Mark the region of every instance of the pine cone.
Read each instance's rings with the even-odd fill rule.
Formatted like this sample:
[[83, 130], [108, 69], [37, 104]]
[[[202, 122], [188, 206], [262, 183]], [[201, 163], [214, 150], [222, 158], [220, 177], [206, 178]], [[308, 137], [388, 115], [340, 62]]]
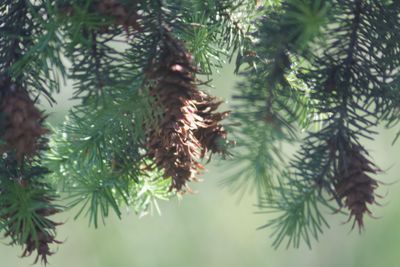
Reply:
[[129, 9], [117, 0], [100, 0], [96, 8], [99, 13], [105, 15], [113, 17], [116, 25], [121, 25], [127, 30], [131, 27], [136, 30], [140, 29], [140, 26], [138, 22], [140, 18], [140, 14], [139, 16], [136, 9], [137, 7], [137, 3], [131, 3]]
[[354, 225], [356, 222], [360, 230], [363, 228], [363, 217], [365, 213], [371, 214], [370, 210], [368, 209], [367, 204], [371, 204], [375, 203], [375, 196], [374, 192], [378, 185], [377, 181], [370, 177], [367, 173], [376, 174], [380, 170], [369, 160], [363, 155], [366, 152], [360, 147], [353, 144], [346, 153], [345, 161], [340, 168], [335, 178], [335, 188], [337, 196], [344, 201], [345, 206], [350, 210], [350, 215], [349, 220], [354, 217]]
[[[21, 257], [27, 257], [31, 256], [33, 252], [37, 251], [37, 255], [34, 264], [36, 264], [40, 258], [46, 266], [48, 262], [47, 257], [54, 254], [50, 249], [50, 244], [59, 244], [63, 243], [55, 239], [56, 226], [62, 225], [59, 223], [57, 223], [45, 217], [51, 216], [55, 214], [60, 212], [61, 210], [54, 208], [42, 208], [35, 211], [37, 217], [41, 218], [40, 226], [38, 220], [31, 222], [38, 225], [33, 226], [35, 227], [36, 236], [29, 235], [26, 239], [22, 236], [24, 232], [21, 230], [16, 231], [12, 226], [13, 231], [8, 230], [5, 234], [5, 237], [9, 237], [13, 240], [12, 244], [20, 243], [22, 239], [24, 250]], [[49, 198], [44, 200], [48, 203], [54, 201], [54, 199], [49, 199]], [[4, 215], [5, 219], [14, 216]], [[42, 204], [44, 202], [38, 202]]]
[[[29, 236], [25, 244], [25, 248], [23, 252], [22, 257], [29, 257], [32, 253], [36, 251], [37, 255], [34, 264], [40, 259], [46, 266], [48, 262], [47, 257], [52, 255], [55, 253], [50, 251], [50, 244], [60, 244], [63, 243], [55, 239], [55, 230], [57, 226], [62, 224], [53, 221], [46, 218], [45, 221], [45, 228], [41, 229], [37, 228], [37, 239], [31, 236]], [[41, 209], [37, 211], [38, 216], [44, 218], [55, 214], [61, 211], [54, 208], [48, 208], [46, 209]]]
[[173, 181], [171, 187], [181, 191], [187, 187], [187, 181], [196, 180], [196, 176], [203, 167], [199, 162], [207, 150], [214, 152], [220, 151], [216, 144], [218, 137], [225, 138], [226, 134], [218, 123], [225, 115], [213, 113], [220, 104], [210, 97], [197, 89], [195, 77], [196, 71], [193, 65], [191, 56], [182, 43], [177, 40], [165, 29], [160, 56], [152, 62], [147, 72], [150, 85], [150, 92], [154, 97], [159, 105], [163, 107], [163, 117], [157, 128], [150, 131], [147, 144], [149, 156], [153, 158], [158, 168], [163, 169], [165, 178], [172, 177]]
[[40, 111], [35, 107], [34, 103], [27, 94], [21, 91], [17, 91], [6, 95], [1, 102], [0, 111], [5, 115], [1, 138], [5, 143], [0, 148], [0, 153], [8, 152], [12, 150], [15, 150], [17, 162], [21, 162], [25, 156], [32, 156], [37, 152], [38, 139], [49, 132], [41, 124], [44, 119], [44, 117]]

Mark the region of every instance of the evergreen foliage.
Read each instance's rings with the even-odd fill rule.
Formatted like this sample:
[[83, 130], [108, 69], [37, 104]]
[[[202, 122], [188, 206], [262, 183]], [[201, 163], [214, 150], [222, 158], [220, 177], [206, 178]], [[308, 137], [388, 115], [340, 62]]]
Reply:
[[[240, 195], [252, 190], [257, 190], [257, 202], [261, 213], [277, 214], [262, 227], [272, 228], [276, 248], [283, 242], [298, 247], [303, 241], [310, 246], [330, 224], [325, 212], [333, 211], [346, 214], [353, 225], [363, 229], [365, 215], [370, 214], [369, 206], [376, 203], [377, 175], [381, 172], [363, 144], [362, 139], [375, 139], [374, 127], [380, 124], [393, 128], [399, 121], [400, 4], [393, 0], [268, 0], [264, 1], [192, 0], [5, 0], [0, 3], [0, 153], [0, 231], [15, 245], [22, 245], [24, 257], [37, 252], [37, 259], [46, 263], [53, 250], [50, 246], [59, 243], [56, 239], [56, 223], [48, 217], [66, 209], [75, 208], [77, 217], [83, 215], [96, 227], [112, 213], [122, 217], [121, 207], [126, 206], [141, 215], [158, 209], [158, 201], [171, 199], [190, 191], [189, 182], [198, 180], [206, 162], [210, 161], [213, 154], [220, 155], [231, 166], [229, 176], [221, 182]], [[70, 111], [63, 125], [50, 131], [45, 123], [47, 117], [39, 108], [39, 99], [55, 104], [53, 95], [59, 91], [65, 78], [73, 81], [74, 99], [79, 101]], [[236, 63], [235, 73], [239, 78], [230, 112], [219, 110], [222, 102], [205, 91], [212, 82], [207, 78], [228, 62]], [[282, 148], [288, 144], [300, 147], [294, 155], [285, 155]]]

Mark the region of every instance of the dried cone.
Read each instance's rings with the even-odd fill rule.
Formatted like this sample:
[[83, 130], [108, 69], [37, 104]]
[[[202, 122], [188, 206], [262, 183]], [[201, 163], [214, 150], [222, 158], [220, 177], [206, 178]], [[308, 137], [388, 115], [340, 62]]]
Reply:
[[215, 112], [219, 104], [212, 98], [197, 89], [195, 76], [196, 70], [193, 65], [191, 56], [182, 43], [176, 40], [165, 28], [159, 57], [150, 64], [147, 73], [150, 91], [156, 100], [157, 104], [163, 108], [163, 116], [157, 128], [151, 130], [148, 139], [147, 145], [150, 157], [154, 158], [157, 168], [163, 169], [165, 178], [172, 177], [171, 189], [175, 189], [181, 192], [188, 190], [187, 181], [196, 180], [196, 176], [203, 167], [199, 162], [200, 158], [204, 157], [206, 151], [219, 152], [215, 141], [220, 137], [225, 138], [226, 134], [219, 124], [224, 115]]
[[374, 164], [364, 156], [365, 152], [363, 148], [353, 145], [347, 150], [346, 154], [345, 161], [340, 168], [335, 178], [335, 188], [337, 196], [344, 201], [344, 205], [350, 210], [350, 215], [349, 220], [354, 217], [354, 225], [356, 222], [360, 230], [363, 228], [363, 218], [364, 214], [372, 214], [366, 205], [375, 203], [375, 196], [374, 192], [378, 185], [377, 181], [370, 177], [368, 174], [375, 174], [380, 171]]
[[49, 131], [41, 125], [44, 117], [40, 111], [36, 108], [34, 103], [24, 91], [18, 91], [6, 95], [1, 102], [0, 112], [5, 115], [5, 120], [2, 132], [1, 139], [6, 143], [0, 146], [0, 152], [2, 153], [14, 150], [16, 154], [17, 161], [20, 162], [24, 159], [24, 156], [33, 156], [37, 151], [38, 139]]

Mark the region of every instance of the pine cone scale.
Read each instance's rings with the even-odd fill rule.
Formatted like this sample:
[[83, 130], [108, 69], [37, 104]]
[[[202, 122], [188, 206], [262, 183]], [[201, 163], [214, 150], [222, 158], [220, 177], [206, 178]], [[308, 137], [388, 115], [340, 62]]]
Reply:
[[[198, 90], [195, 77], [196, 69], [193, 65], [191, 56], [181, 42], [177, 40], [166, 29], [160, 56], [147, 70], [147, 78], [153, 81], [150, 87], [150, 94], [155, 97], [157, 104], [161, 105], [164, 111], [164, 115], [157, 129], [150, 131], [147, 143], [150, 156], [155, 158], [156, 165], [164, 171], [164, 178], [172, 177], [173, 181], [171, 188], [183, 192], [184, 188], [188, 191], [187, 181], [197, 180], [196, 176], [204, 167], [198, 161], [205, 156], [207, 150], [215, 152], [222, 152], [222, 149], [218, 151], [213, 147], [213, 141], [218, 134], [222, 139], [226, 139], [226, 133], [221, 131], [220, 121], [224, 118], [225, 114], [214, 113], [220, 104], [206, 94]], [[209, 136], [208, 141], [204, 142], [204, 135]], [[214, 128], [205, 134], [204, 130]]]

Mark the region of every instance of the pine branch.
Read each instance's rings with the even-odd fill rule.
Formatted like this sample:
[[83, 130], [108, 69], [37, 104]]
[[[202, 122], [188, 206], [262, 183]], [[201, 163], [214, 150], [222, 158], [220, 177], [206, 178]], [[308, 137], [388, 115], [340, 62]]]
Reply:
[[292, 246], [297, 248], [301, 245], [303, 241], [311, 248], [312, 239], [318, 240], [319, 236], [323, 233], [323, 229], [330, 226], [324, 217], [322, 208], [333, 209], [325, 199], [321, 197], [317, 187], [309, 186], [301, 180], [296, 180], [292, 179], [290, 184], [281, 184], [274, 189], [278, 192], [271, 198], [267, 198], [260, 202], [259, 206], [262, 213], [271, 214], [278, 214], [266, 224], [258, 229], [271, 228], [273, 232], [271, 236], [275, 240], [272, 244], [276, 249], [287, 239], [286, 248]]
[[[253, 34], [254, 39], [259, 41], [254, 43], [252, 48], [247, 57], [248, 68], [241, 73], [245, 81], [238, 84], [238, 95], [234, 95], [235, 102], [233, 120], [240, 127], [232, 127], [232, 131], [236, 132], [236, 138], [237, 148], [234, 152], [235, 156], [232, 161], [233, 175], [224, 181], [224, 184], [230, 186], [233, 191], [239, 191], [243, 193], [250, 187], [257, 189], [258, 199], [273, 197], [274, 189], [283, 173], [287, 160], [283, 160], [289, 156], [282, 154], [282, 142], [294, 143], [297, 139], [296, 127], [307, 127], [312, 117], [313, 112], [312, 101], [308, 100], [308, 92], [304, 82], [297, 77], [299, 71], [296, 63], [299, 59], [290, 55], [297, 53], [301, 55], [306, 52], [304, 45], [298, 43], [297, 38], [304, 39], [298, 29], [297, 23], [293, 23], [293, 18], [297, 13], [293, 14], [294, 4], [286, 4], [281, 11], [273, 10], [266, 14], [259, 22], [259, 31]], [[325, 6], [321, 4], [319, 12], [324, 13]]]
[[[47, 148], [47, 140], [45, 136], [49, 131], [43, 127], [44, 115], [37, 109], [37, 97], [43, 93], [50, 102], [54, 102], [51, 93], [58, 90], [58, 72], [52, 68], [60, 65], [59, 53], [57, 49], [59, 45], [56, 35], [56, 28], [50, 27], [50, 16], [46, 13], [48, 9], [44, 3], [33, 4], [29, 1], [4, 1], [0, 6], [0, 102], [1, 144], [0, 148], [3, 158], [0, 164], [0, 181], [1, 185], [0, 196], [0, 231], [5, 231], [5, 236], [11, 239], [11, 245], [20, 245], [24, 247], [23, 256], [29, 256], [36, 251], [37, 255], [35, 263], [40, 259], [43, 263], [47, 265], [47, 257], [53, 254], [50, 249], [50, 245], [60, 243], [55, 239], [56, 228], [59, 224], [52, 221], [48, 217], [61, 211], [62, 207], [52, 203], [58, 198], [45, 179], [49, 171], [42, 166], [41, 155]], [[31, 95], [35, 95], [35, 101]]]
[[[205, 160], [210, 161], [214, 153], [230, 159], [232, 176], [222, 182], [242, 194], [249, 190], [257, 190], [260, 212], [273, 212], [278, 215], [261, 227], [273, 228], [274, 247], [284, 243], [298, 247], [304, 240], [309, 247], [330, 224], [324, 216], [324, 210], [348, 212], [349, 220], [362, 229], [371, 204], [375, 203], [378, 182], [374, 178], [381, 171], [371, 160], [367, 150], [362, 143], [364, 139], [375, 139], [374, 127], [383, 121], [389, 128], [399, 123], [400, 4], [396, 1], [364, 0], [304, 0], [246, 1], [210, 0], [206, 1], [158, 0], [76, 0], [16, 1], [4, 0], [0, 6], [0, 151], [3, 155], [0, 165], [0, 228], [13, 244], [24, 246], [23, 257], [37, 252], [37, 258], [46, 264], [52, 245], [59, 243], [55, 239], [57, 223], [49, 218], [64, 209], [55, 203], [58, 197], [47, 178], [52, 178], [54, 184], [67, 196], [68, 208], [77, 208], [77, 216], [86, 215], [91, 225], [97, 226], [113, 213], [121, 218], [123, 205], [131, 208], [140, 216], [159, 209], [157, 202], [190, 190], [188, 182], [198, 180]], [[222, 102], [201, 90], [212, 81], [200, 81], [201, 75], [214, 73], [236, 55], [236, 73], [241, 75], [234, 98], [231, 119], [227, 127], [223, 122], [230, 112], [219, 112]], [[69, 113], [67, 120], [48, 144], [47, 135], [50, 131], [44, 126], [45, 116], [38, 108], [40, 98], [44, 97], [53, 105], [53, 94], [59, 91], [61, 79], [66, 77], [74, 82], [74, 98], [80, 101]], [[306, 131], [300, 150], [292, 157], [283, 153], [282, 147], [299, 141], [299, 131]], [[230, 132], [235, 136], [237, 147], [231, 151], [226, 150], [233, 143], [226, 139]]]
[[3, 154], [3, 159], [0, 166], [0, 181], [1, 185], [0, 196], [0, 231], [4, 231], [6, 237], [11, 239], [10, 245], [19, 245], [24, 247], [23, 257], [29, 256], [36, 251], [37, 255], [35, 263], [40, 259], [45, 264], [47, 264], [47, 257], [53, 254], [49, 245], [61, 243], [55, 239], [57, 223], [48, 218], [50, 216], [63, 210], [63, 207], [52, 203], [58, 198], [54, 191], [44, 179], [49, 170], [40, 166], [41, 162], [35, 159], [35, 162], [21, 165], [15, 165], [16, 160], [15, 155], [11, 154]]
[[[288, 179], [287, 184], [312, 191], [324, 191], [338, 202], [339, 207], [346, 206], [350, 213], [350, 219], [354, 218], [354, 224], [358, 224], [359, 228], [363, 228], [363, 215], [370, 213], [366, 204], [375, 204], [375, 196], [374, 191], [378, 184], [369, 174], [376, 174], [380, 171], [368, 158], [368, 152], [360, 143], [360, 138], [370, 138], [374, 133], [371, 129], [383, 114], [391, 109], [390, 88], [396, 84], [389, 76], [394, 75], [393, 62], [390, 58], [383, 60], [383, 51], [387, 51], [388, 47], [382, 37], [378, 37], [381, 42], [375, 43], [376, 37], [382, 33], [378, 28], [388, 26], [386, 16], [390, 14], [388, 7], [377, 1], [355, 1], [333, 1], [332, 6], [332, 17], [323, 35], [331, 37], [325, 41], [325, 45], [318, 48], [318, 43], [314, 44], [315, 50], [309, 58], [312, 67], [305, 68], [299, 76], [312, 89], [311, 97], [316, 102], [317, 112], [327, 114], [322, 120], [323, 127], [316, 132], [310, 132], [292, 164], [295, 179]], [[287, 210], [285, 216], [272, 221], [269, 225], [286, 234], [277, 236], [276, 242], [280, 243], [285, 238], [297, 240], [302, 238], [309, 244], [307, 232], [312, 231], [306, 224], [302, 224], [303, 216], [296, 217]], [[323, 194], [313, 201], [315, 206], [318, 202], [326, 203], [329, 199]], [[295, 231], [282, 230], [286, 224], [298, 225], [299, 229]], [[311, 217], [306, 220], [313, 224], [319, 223]], [[396, 45], [391, 44], [391, 53], [395, 53]]]

